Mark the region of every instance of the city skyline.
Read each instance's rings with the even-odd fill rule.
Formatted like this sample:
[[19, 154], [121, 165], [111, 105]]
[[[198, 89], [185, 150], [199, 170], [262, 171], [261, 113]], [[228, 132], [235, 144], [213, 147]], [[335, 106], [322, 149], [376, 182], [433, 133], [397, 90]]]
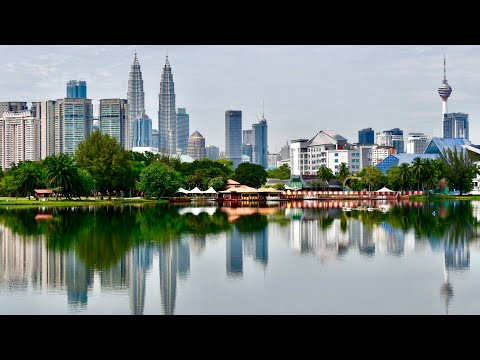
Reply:
[[[262, 113], [262, 100], [265, 99], [265, 113], [269, 121], [269, 152], [278, 152], [286, 140], [306, 137], [323, 129], [332, 129], [345, 136], [349, 142], [356, 142], [359, 129], [370, 127], [376, 132], [381, 132], [398, 126], [405, 132], [423, 132], [428, 136], [442, 136], [441, 100], [438, 95], [438, 87], [444, 77], [444, 53], [446, 54], [448, 82], [455, 89], [448, 102], [450, 112], [469, 113], [471, 142], [480, 143], [478, 119], [480, 112], [480, 105], [475, 100], [480, 93], [476, 70], [480, 64], [480, 46], [337, 46], [333, 45], [283, 46], [242, 45], [222, 46], [176, 46], [168, 45], [169, 60], [175, 71], [177, 107], [187, 107], [191, 116], [190, 128], [199, 130], [205, 137], [207, 145], [219, 146], [223, 151], [224, 114], [227, 109], [243, 110], [243, 129], [249, 129]], [[155, 114], [158, 110], [158, 87], [167, 51], [167, 45], [135, 46], [104, 46], [100, 45], [64, 46], [2, 46], [2, 57], [0, 69], [0, 101], [43, 101], [63, 98], [67, 82], [72, 79], [86, 80], [89, 97], [94, 100], [94, 116], [98, 115], [99, 100], [109, 98], [125, 98], [128, 90], [128, 76], [135, 51], [142, 66], [146, 113]]]

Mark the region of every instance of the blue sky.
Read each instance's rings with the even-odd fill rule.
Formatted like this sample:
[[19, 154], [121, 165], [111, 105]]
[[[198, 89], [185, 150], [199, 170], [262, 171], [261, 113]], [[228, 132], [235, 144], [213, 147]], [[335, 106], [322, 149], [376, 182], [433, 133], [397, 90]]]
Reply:
[[159, 82], [167, 50], [174, 77], [177, 107], [186, 107], [190, 117], [190, 134], [197, 130], [206, 138], [206, 144], [224, 148], [224, 110], [243, 110], [243, 129], [249, 128], [262, 115], [262, 99], [265, 103], [265, 116], [268, 122], [269, 152], [276, 152], [289, 139], [310, 138], [323, 129], [333, 129], [352, 142], [357, 141], [357, 133], [360, 128], [372, 127], [377, 133], [398, 126], [404, 133], [421, 131], [430, 136], [442, 136], [441, 100], [437, 92], [443, 77], [443, 52], [447, 54], [447, 78], [453, 90], [448, 103], [450, 112], [465, 112], [469, 114], [471, 142], [480, 144], [480, 102], [480, 46], [443, 46], [365, 45], [341, 46], [329, 45], [293, 46], [233, 45], [229, 46], [211, 45], [192, 46], [188, 45], [116, 45], [110, 46], [96, 45], [56, 46], [36, 45], [4, 46], [0, 47], [0, 101], [39, 101], [65, 97], [66, 81], [73, 79], [87, 80], [87, 96], [97, 102], [103, 98], [127, 97], [128, 73], [136, 50], [143, 74], [147, 114], [153, 119], [153, 127], [157, 128]]

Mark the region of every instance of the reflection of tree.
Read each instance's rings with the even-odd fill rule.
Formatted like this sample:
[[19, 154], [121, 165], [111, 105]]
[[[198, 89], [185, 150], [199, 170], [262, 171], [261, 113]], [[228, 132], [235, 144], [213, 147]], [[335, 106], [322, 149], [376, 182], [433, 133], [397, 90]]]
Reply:
[[265, 215], [255, 214], [250, 215], [242, 216], [235, 222], [236, 227], [240, 233], [248, 233], [257, 232], [263, 230], [268, 224], [268, 220]]
[[[40, 222], [34, 220], [39, 210], [31, 209], [18, 209], [10, 210], [0, 209], [0, 222], [9, 228], [15, 233], [22, 235], [45, 235], [48, 249], [59, 251], [75, 251], [80, 260], [89, 268], [102, 269], [108, 269], [116, 265], [125, 254], [136, 245], [152, 242], [177, 241], [182, 234], [193, 234], [200, 235], [215, 234], [230, 230], [233, 226], [229, 222], [226, 214], [218, 211], [211, 215], [202, 212], [197, 216], [190, 214], [181, 215], [175, 208], [168, 206], [144, 206], [140, 207], [122, 206], [115, 207], [104, 206], [88, 208], [58, 208], [52, 209], [53, 216], [51, 220]], [[260, 221], [263, 228], [267, 221], [264, 216]]]

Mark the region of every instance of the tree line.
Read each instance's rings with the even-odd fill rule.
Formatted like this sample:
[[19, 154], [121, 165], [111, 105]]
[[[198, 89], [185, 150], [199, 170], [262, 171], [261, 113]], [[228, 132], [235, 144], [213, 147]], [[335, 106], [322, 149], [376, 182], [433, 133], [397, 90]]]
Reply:
[[248, 186], [259, 187], [266, 182], [267, 172], [259, 165], [243, 163], [234, 171], [232, 161], [222, 159], [216, 160], [205, 159], [182, 163], [178, 157], [173, 157], [147, 152], [143, 154], [124, 150], [114, 138], [96, 131], [80, 144], [75, 154], [57, 154], [49, 156], [40, 161], [27, 161], [14, 164], [4, 172], [0, 170], [0, 194], [4, 196], [34, 196], [34, 189], [52, 189], [56, 197], [60, 195], [68, 199], [84, 196], [140, 196], [155, 198], [172, 196], [180, 186], [189, 189], [199, 187], [202, 191], [212, 187], [217, 191], [225, 190], [228, 179], [232, 178]]

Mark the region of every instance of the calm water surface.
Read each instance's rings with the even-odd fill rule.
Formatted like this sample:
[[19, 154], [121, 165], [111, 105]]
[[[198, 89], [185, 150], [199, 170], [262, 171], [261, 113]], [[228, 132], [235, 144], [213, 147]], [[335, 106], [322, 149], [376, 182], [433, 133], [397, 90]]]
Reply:
[[249, 207], [217, 207], [213, 204], [196, 204], [192, 206], [129, 206], [26, 210], [0, 209], [0, 314], [480, 314], [480, 256], [478, 234], [480, 202], [405, 203], [399, 204], [386, 203], [366, 204], [376, 208], [372, 211], [342, 211], [343, 204], [310, 201], [299, 204], [273, 203], [266, 207], [253, 204]]

